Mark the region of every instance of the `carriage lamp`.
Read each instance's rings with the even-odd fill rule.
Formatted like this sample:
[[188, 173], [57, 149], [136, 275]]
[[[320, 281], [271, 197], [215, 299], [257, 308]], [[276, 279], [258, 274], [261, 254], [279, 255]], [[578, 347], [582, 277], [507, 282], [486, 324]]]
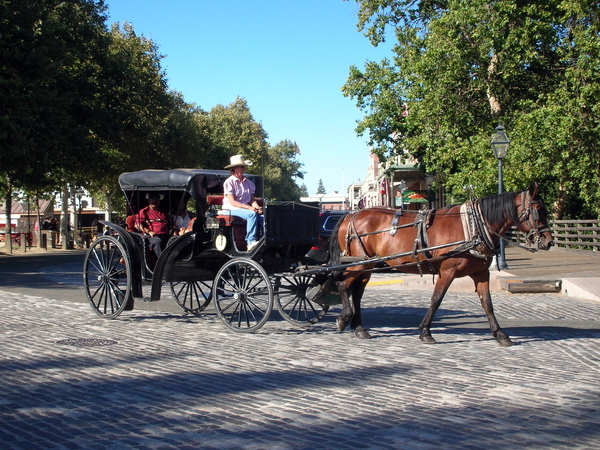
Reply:
[[[494, 155], [498, 161], [498, 194], [502, 194], [503, 190], [502, 163], [503, 159], [507, 156], [508, 149], [510, 141], [505, 132], [505, 128], [500, 124], [496, 128], [496, 130], [492, 138], [491, 145]], [[497, 266], [498, 270], [504, 270], [509, 269], [505, 259], [505, 251], [504, 240], [500, 238], [500, 251], [497, 257]]]

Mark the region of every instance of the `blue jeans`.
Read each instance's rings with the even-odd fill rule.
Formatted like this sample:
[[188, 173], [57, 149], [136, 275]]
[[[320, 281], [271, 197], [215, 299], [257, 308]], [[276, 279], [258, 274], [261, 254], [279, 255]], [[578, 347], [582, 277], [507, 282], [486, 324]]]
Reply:
[[263, 232], [263, 223], [264, 219], [263, 216], [254, 211], [249, 210], [245, 209], [233, 209], [229, 210], [233, 216], [236, 216], [246, 220], [246, 235], [245, 239], [248, 245], [258, 240], [262, 236]]

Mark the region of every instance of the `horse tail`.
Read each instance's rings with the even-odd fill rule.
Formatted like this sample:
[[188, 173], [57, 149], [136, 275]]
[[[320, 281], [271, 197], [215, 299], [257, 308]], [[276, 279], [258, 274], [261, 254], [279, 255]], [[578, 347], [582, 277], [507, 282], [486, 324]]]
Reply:
[[[339, 243], [339, 230], [342, 224], [348, 216], [346, 215], [339, 220], [333, 230], [330, 238], [329, 247], [329, 257], [327, 265], [331, 266], [335, 266], [340, 265], [341, 259], [341, 247]], [[338, 277], [344, 272], [338, 269], [331, 272], [332, 277]]]

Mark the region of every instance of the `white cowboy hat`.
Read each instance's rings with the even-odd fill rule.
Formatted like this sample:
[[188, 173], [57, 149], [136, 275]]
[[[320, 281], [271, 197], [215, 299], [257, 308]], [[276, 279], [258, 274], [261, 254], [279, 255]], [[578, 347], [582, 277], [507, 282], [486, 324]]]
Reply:
[[246, 161], [242, 155], [235, 155], [231, 157], [230, 158], [230, 164], [224, 167], [226, 168], [226, 169], [239, 166], [251, 166], [253, 162], [247, 161]]

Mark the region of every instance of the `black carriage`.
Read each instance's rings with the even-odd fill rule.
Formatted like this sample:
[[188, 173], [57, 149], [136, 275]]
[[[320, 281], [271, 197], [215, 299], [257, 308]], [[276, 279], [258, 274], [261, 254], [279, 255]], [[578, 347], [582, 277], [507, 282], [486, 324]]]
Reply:
[[[327, 311], [326, 296], [320, 294], [318, 303], [314, 301], [315, 293], [323, 283], [323, 274], [300, 275], [298, 269], [307, 263], [307, 253], [318, 241], [318, 205], [295, 202], [264, 202], [264, 234], [252, 251], [245, 251], [245, 222], [229, 212], [219, 209], [223, 196], [223, 183], [230, 173], [226, 170], [175, 169], [171, 170], [147, 170], [122, 174], [119, 179], [129, 210], [134, 214], [147, 204], [146, 195], [159, 194], [167, 208], [173, 211], [186, 207], [192, 210], [196, 217], [187, 233], [171, 237], [158, 259], [148, 246], [148, 236], [105, 221], [101, 222], [113, 232], [100, 237], [92, 243], [85, 258], [83, 272], [86, 293], [94, 311], [102, 317], [115, 318], [123, 311], [133, 309], [135, 301], [159, 301], [163, 295], [171, 295], [186, 313], [199, 314], [212, 302], [219, 318], [230, 328], [236, 331], [254, 332], [265, 324], [274, 306], [287, 321], [300, 325], [318, 322]], [[257, 186], [257, 196], [262, 197], [263, 185], [261, 176], [247, 175]]]

